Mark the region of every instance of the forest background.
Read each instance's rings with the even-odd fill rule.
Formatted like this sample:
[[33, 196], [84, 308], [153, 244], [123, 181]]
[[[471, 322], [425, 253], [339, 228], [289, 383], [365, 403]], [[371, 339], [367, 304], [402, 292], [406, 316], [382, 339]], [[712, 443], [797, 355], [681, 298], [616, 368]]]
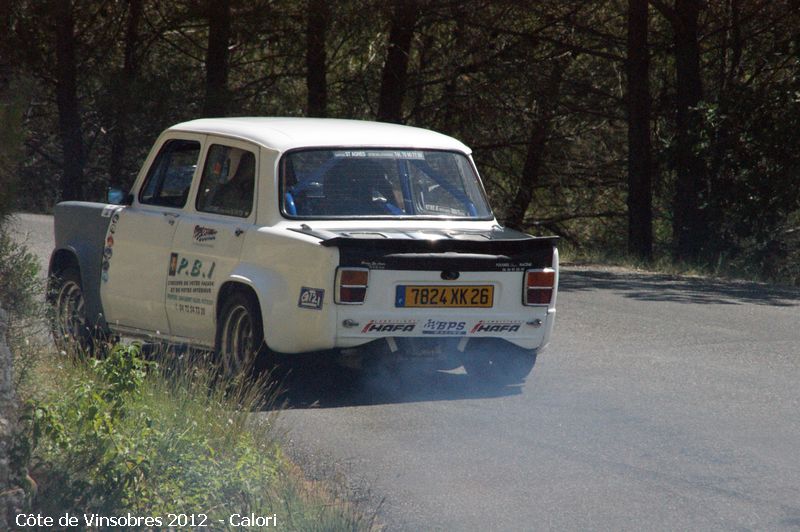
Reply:
[[0, 210], [50, 211], [58, 200], [102, 200], [109, 186], [128, 188], [159, 131], [175, 123], [204, 116], [317, 116], [389, 121], [428, 128], [457, 137], [471, 147], [499, 221], [535, 234], [559, 234], [572, 256], [608, 256], [647, 262], [659, 260], [800, 285], [800, 0], [548, 0], [532, 1], [468, 0], [342, 1], [302, 0], [2, 0], [0, 12]]

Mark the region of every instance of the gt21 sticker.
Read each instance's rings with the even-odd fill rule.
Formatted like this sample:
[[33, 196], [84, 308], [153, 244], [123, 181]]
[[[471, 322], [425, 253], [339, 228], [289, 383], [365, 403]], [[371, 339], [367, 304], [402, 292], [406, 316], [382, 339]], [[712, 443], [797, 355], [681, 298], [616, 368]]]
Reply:
[[298, 303], [298, 307], [308, 309], [321, 310], [323, 305], [324, 295], [324, 289], [304, 287], [301, 287]]

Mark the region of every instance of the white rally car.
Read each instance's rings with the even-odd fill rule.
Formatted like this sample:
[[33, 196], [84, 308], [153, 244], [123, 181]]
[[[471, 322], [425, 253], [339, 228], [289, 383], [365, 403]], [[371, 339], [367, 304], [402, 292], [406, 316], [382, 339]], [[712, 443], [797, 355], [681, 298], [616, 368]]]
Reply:
[[86, 343], [99, 334], [156, 339], [214, 350], [229, 371], [272, 351], [284, 353], [316, 352], [373, 355], [377, 353], [434, 357], [444, 369], [462, 366], [472, 375], [520, 382], [531, 371], [538, 351], [547, 345], [554, 324], [558, 274], [556, 237], [537, 238], [499, 226], [490, 208], [468, 148], [457, 140], [431, 131], [399, 125], [344, 120], [289, 118], [228, 118], [195, 120], [168, 128], [158, 139], [128, 195], [112, 190], [113, 203], [63, 202], [55, 210], [56, 245], [50, 263], [50, 298], [56, 309], [56, 340], [71, 336]]

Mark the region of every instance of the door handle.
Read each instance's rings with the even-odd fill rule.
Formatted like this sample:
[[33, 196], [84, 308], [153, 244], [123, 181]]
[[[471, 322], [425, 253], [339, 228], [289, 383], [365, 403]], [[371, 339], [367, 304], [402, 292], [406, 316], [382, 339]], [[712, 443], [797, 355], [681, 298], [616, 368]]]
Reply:
[[163, 212], [164, 217], [168, 218], [168, 222], [170, 225], [174, 225], [176, 220], [180, 217], [180, 213], [167, 212]]
[[234, 232], [235, 236], [237, 237], [242, 236], [240, 235], [244, 233], [244, 230], [240, 228], [236, 228]]

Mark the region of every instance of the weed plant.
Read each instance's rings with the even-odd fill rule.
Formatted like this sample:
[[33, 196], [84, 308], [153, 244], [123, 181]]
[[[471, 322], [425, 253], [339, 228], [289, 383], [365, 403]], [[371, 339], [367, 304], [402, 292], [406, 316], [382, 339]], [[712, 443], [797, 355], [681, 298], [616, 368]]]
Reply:
[[24, 417], [25, 429], [16, 446], [17, 458], [31, 461], [30, 477], [38, 484], [37, 509], [48, 515], [73, 514], [164, 516], [170, 513], [206, 514], [216, 530], [234, 514], [276, 515], [281, 528], [296, 530], [369, 530], [373, 525], [342, 501], [333, 501], [311, 492], [286, 462], [274, 437], [272, 414], [260, 414], [255, 422], [251, 414], [263, 411], [276, 396], [266, 377], [220, 382], [217, 369], [199, 357], [160, 353], [161, 364], [143, 356], [140, 344], [111, 346], [103, 360], [72, 355], [63, 370], [63, 381], [50, 397], [30, 403]]
[[53, 350], [38, 263], [28, 250], [0, 231], [0, 301], [10, 315], [8, 337], [14, 360], [16, 394], [24, 400], [19, 424], [11, 446], [11, 459], [28, 494], [26, 510], [56, 517], [67, 512], [81, 517], [93, 514], [105, 516], [165, 516], [170, 513], [206, 514], [213, 530], [232, 528], [229, 518], [232, 514], [269, 516], [276, 514], [279, 530], [373, 530], [373, 521], [356, 512], [344, 498], [330, 495], [332, 490], [307, 482], [281, 452], [274, 427], [276, 389], [265, 374], [258, 378], [241, 375], [222, 380], [219, 371], [203, 353], [130, 344], [100, 344], [89, 354], [70, 344], [62, 353]]

